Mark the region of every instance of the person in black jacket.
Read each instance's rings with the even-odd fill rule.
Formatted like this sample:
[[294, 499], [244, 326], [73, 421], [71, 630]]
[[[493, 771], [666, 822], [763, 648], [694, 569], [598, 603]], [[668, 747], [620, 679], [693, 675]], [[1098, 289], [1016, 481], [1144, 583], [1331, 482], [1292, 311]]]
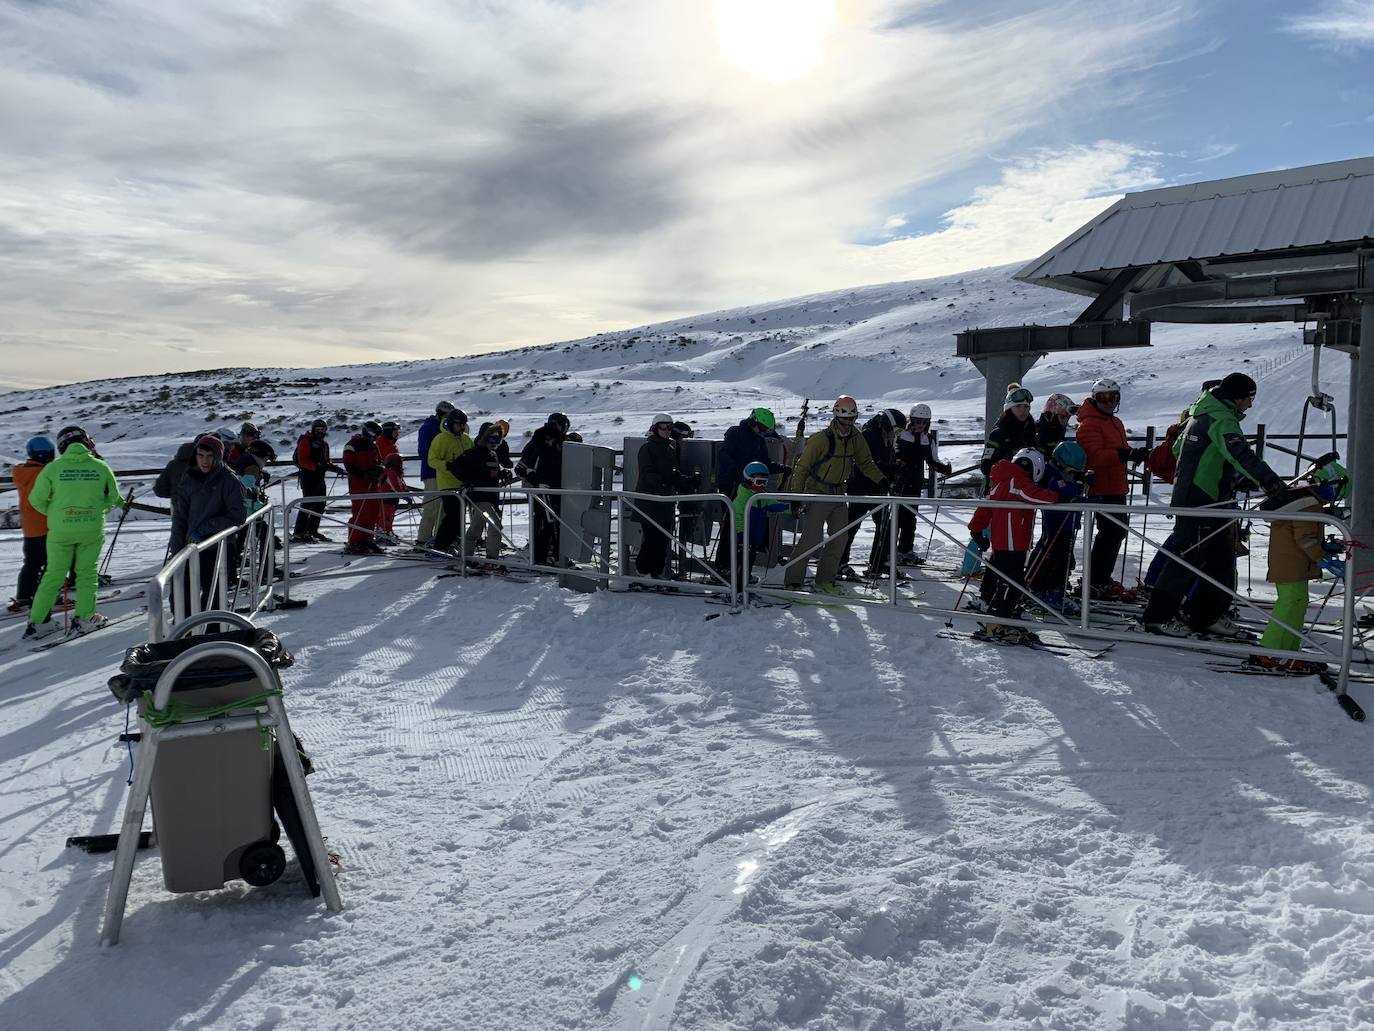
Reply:
[[173, 499], [176, 495], [179, 484], [186, 471], [194, 465], [196, 444], [193, 440], [179, 446], [173, 459], [169, 460], [154, 482], [153, 491], [156, 496], [167, 499]]
[[[760, 407], [753, 410], [748, 417], [726, 430], [717, 458], [716, 471], [716, 491], [733, 500], [742, 480], [742, 471], [750, 462], [760, 462], [768, 466], [770, 474], [783, 474], [791, 472], [788, 466], [771, 461], [767, 441], [770, 436], [775, 436], [776, 420], [771, 410]], [[728, 569], [730, 548], [735, 540], [734, 515], [733, 510], [727, 510], [723, 515], [715, 558], [716, 569], [723, 571]]]
[[[895, 474], [896, 453], [894, 449], [896, 434], [905, 424], [906, 418], [897, 409], [886, 409], [865, 422], [861, 431], [874, 462], [890, 484]], [[840, 576], [853, 579], [855, 574], [849, 564], [852, 544], [860, 525], [858, 521], [879, 506], [868, 503], [849, 503], [847, 517], [851, 524], [844, 547]], [[875, 575], [887, 567], [886, 520], [880, 516], [874, 516], [878, 534], [870, 554], [871, 560], [876, 554], [876, 561], [869, 561], [868, 575]], [[888, 492], [868, 477], [856, 466], [849, 481], [847, 492], [856, 495], [873, 495]]]
[[[673, 421], [669, 415], [657, 415], [652, 422], [647, 441], [640, 449], [637, 460], [638, 474], [635, 493], [642, 493], [668, 496], [693, 490], [699, 481], [699, 474], [692, 476], [681, 472], [678, 443], [672, 437]], [[657, 578], [663, 576], [669, 542], [674, 523], [675, 505], [671, 502], [651, 502], [639, 501], [634, 503], [640, 516], [643, 538], [636, 556], [636, 569], [640, 576]]]
[[[571, 425], [567, 415], [556, 411], [549, 416], [544, 426], [536, 430], [522, 452], [515, 471], [530, 487], [562, 488], [562, 447]], [[536, 561], [548, 565], [557, 565], [559, 560], [559, 528], [560, 498], [556, 495], [531, 495], [531, 509]]]
[[[195, 442], [195, 464], [182, 478], [172, 505], [172, 526], [169, 553], [174, 555], [189, 543], [200, 543], [226, 529], [242, 524], [248, 515], [241, 481], [223, 463], [224, 443], [213, 434], [204, 434]], [[217, 548], [210, 548], [200, 553], [200, 606], [203, 611], [212, 595]], [[226, 578], [233, 571], [225, 569]]]
[[1003, 414], [987, 436], [980, 464], [985, 480], [990, 477], [992, 466], [1003, 459], [1008, 459], [1024, 448], [1037, 448], [1039, 440], [1036, 422], [1029, 417], [1034, 397], [1030, 391], [1018, 384], [1014, 383], [1009, 385], [1003, 408]]
[[[905, 427], [897, 436], [894, 446], [896, 456], [893, 483], [893, 494], [905, 497], [921, 497], [925, 489], [931, 470], [939, 471], [942, 476], [949, 477], [953, 468], [940, 458], [938, 448], [938, 433], [932, 426], [932, 412], [929, 404], [919, 403], [910, 409]], [[898, 565], [921, 565], [925, 561], [914, 553], [916, 517], [914, 509], [903, 507], [898, 511]]]
[[515, 479], [502, 465], [500, 451], [504, 436], [499, 423], [482, 423], [472, 446], [456, 459], [454, 471], [463, 484], [468, 501], [468, 523], [464, 539], [464, 552], [471, 561], [479, 544], [485, 539], [486, 557], [492, 561], [500, 556], [502, 537], [502, 524], [499, 503], [499, 489]]

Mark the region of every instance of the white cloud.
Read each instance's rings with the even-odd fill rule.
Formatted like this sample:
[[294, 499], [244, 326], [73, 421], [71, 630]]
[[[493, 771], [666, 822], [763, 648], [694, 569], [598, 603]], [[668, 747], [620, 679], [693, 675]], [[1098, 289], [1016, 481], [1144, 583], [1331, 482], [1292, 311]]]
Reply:
[[1321, 0], [1307, 13], [1290, 18], [1287, 23], [1289, 30], [1307, 37], [1320, 46], [1337, 49], [1374, 46], [1374, 0]]
[[[875, 250], [847, 243], [881, 225], [894, 197], [976, 167], [991, 153], [1016, 153], [1035, 129], [1106, 107], [1144, 88], [1129, 75], [1167, 51], [1180, 19], [1175, 3], [1047, 0], [999, 20], [933, 21], [944, 7], [873, 0], [837, 4], [818, 68], [786, 83], [757, 78], [722, 58], [710, 5], [654, 0], [510, 0], [499, 5], [475, 0], [273, 0], [111, 0], [97, 9], [71, 5], [0, 5], [0, 285], [0, 350], [21, 356], [13, 378], [69, 379], [75, 355], [85, 376], [166, 368], [178, 354], [211, 364], [319, 364], [397, 355], [432, 356], [558, 339], [727, 305], [838, 287], [891, 266], [901, 278], [956, 259], [948, 241], [962, 240], [965, 267], [1016, 258], [1031, 237], [997, 228], [1010, 203], [982, 193], [923, 245], [904, 239]], [[1063, 190], [1022, 180], [1049, 159], [1010, 166], [1003, 187], [1027, 199], [1042, 189], [1040, 220], [1059, 227], [1078, 198], [1109, 190], [1111, 147], [1079, 153]], [[915, 269], [895, 257], [901, 251], [921, 256]]]

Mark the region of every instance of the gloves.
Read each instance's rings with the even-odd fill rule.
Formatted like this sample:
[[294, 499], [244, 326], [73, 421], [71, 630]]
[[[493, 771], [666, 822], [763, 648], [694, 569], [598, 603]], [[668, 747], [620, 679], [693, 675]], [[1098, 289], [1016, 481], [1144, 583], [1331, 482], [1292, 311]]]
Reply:
[[1344, 541], [1335, 537], [1327, 537], [1322, 544], [1322, 549], [1325, 554], [1329, 556], [1338, 556], [1343, 555], [1346, 549]]
[[327, 466], [328, 471], [341, 475], [345, 475], [347, 471], [341, 466], [332, 463]]
[[523, 461], [516, 463], [515, 470], [516, 476], [523, 479], [529, 477], [529, 470]]
[[1346, 564], [1344, 560], [1332, 557], [1328, 557], [1319, 562], [1319, 568], [1329, 573], [1334, 577], [1338, 579], [1343, 579], [1345, 575]]
[[1080, 474], [1080, 479], [1085, 489], [1092, 486], [1095, 480], [1095, 470], [1086, 470]]
[[936, 466], [936, 469], [940, 472], [941, 476], [946, 477], [952, 475], [952, 465], [948, 463], [944, 463]]
[[1120, 460], [1124, 463], [1131, 461], [1132, 449], [1128, 447], [1117, 448], [1117, 453]]
[[986, 543], [984, 537], [980, 534], [970, 534], [969, 545], [973, 548], [980, 554], [986, 550]]
[[1147, 460], [1149, 456], [1149, 449], [1142, 446], [1131, 449], [1129, 460], [1130, 464], [1138, 464]]
[[375, 483], [381, 481], [384, 475], [384, 471], [380, 468], [373, 467], [365, 471], [368, 479]]

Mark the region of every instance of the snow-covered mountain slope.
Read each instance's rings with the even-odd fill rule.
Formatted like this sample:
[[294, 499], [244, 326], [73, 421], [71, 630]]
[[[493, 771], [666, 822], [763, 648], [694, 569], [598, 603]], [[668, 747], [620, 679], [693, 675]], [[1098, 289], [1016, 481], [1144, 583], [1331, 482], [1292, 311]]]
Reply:
[[[661, 411], [686, 420], [706, 434], [717, 434], [755, 405], [771, 406], [781, 417], [795, 418], [804, 397], [828, 401], [843, 391], [857, 396], [865, 412], [928, 400], [953, 435], [981, 433], [983, 380], [971, 363], [954, 355], [954, 333], [969, 327], [1070, 321], [1085, 304], [1082, 298], [1016, 283], [1007, 266], [918, 282], [889, 284], [801, 297], [568, 342], [477, 356], [320, 369], [234, 369], [94, 382], [0, 395], [1, 455], [13, 456], [29, 435], [79, 421], [99, 441], [103, 452], [124, 467], [159, 464], [191, 433], [252, 419], [265, 427], [276, 447], [293, 442], [302, 424], [320, 415], [332, 420], [336, 441], [368, 417], [395, 418], [414, 428], [440, 399], [451, 398], [476, 421], [487, 415], [509, 419], [517, 438], [555, 410], [567, 411], [592, 442], [614, 443]], [[1234, 370], [1250, 371], [1262, 385], [1252, 424], [1265, 423], [1274, 431], [1295, 429], [1308, 388], [1308, 357], [1298, 327], [1286, 324], [1249, 327], [1158, 326], [1153, 349], [1050, 356], [1033, 369], [1026, 382], [1040, 397], [1058, 389], [1080, 399], [1097, 376], [1110, 375], [1124, 386], [1122, 415], [1133, 429], [1170, 424], [1204, 379]], [[1333, 355], [1322, 385], [1343, 404], [1348, 380], [1345, 360]]]

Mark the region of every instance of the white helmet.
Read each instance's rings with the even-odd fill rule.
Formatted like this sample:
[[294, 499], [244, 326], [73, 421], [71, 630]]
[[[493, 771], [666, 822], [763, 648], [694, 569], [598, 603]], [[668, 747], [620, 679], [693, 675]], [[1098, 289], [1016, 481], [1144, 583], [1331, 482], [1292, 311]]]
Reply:
[[652, 433], [655, 429], [661, 425], [666, 424], [671, 427], [674, 421], [671, 415], [660, 413], [653, 417], [650, 424], [650, 432]]
[[837, 417], [847, 419], [856, 419], [858, 415], [858, 406], [854, 398], [848, 395], [842, 395], [836, 399], [832, 408], [832, 414]]
[[1121, 389], [1118, 383], [1114, 380], [1107, 377], [1102, 377], [1094, 382], [1091, 389], [1091, 393], [1095, 396], [1100, 393], [1113, 393], [1120, 395]]
[[1023, 448], [1014, 455], [1013, 462], [1020, 464], [1024, 462], [1029, 462], [1029, 470], [1035, 482], [1039, 482], [1043, 476], [1045, 464], [1043, 453], [1036, 448]]
[[932, 418], [932, 411], [929, 405], [925, 403], [918, 403], [911, 408], [908, 414], [908, 420], [919, 419], [923, 419], [929, 422]]

